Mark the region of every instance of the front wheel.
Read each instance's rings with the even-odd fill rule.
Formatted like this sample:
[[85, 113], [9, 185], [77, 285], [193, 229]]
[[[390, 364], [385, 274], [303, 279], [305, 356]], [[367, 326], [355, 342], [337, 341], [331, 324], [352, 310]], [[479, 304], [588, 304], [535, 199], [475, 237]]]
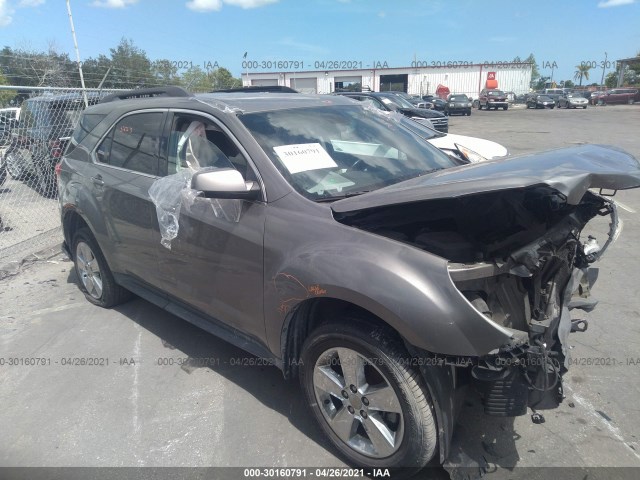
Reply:
[[504, 106], [503, 109], [505, 112], [508, 108], [508, 106]]
[[352, 465], [371, 468], [423, 468], [436, 453], [437, 433], [433, 408], [423, 380], [418, 371], [412, 368], [409, 356], [400, 341], [394, 339], [387, 330], [369, 326], [359, 319], [347, 318], [340, 324], [323, 325], [313, 332], [303, 346], [301, 374], [300, 378], [307, 402], [320, 426], [336, 448]]

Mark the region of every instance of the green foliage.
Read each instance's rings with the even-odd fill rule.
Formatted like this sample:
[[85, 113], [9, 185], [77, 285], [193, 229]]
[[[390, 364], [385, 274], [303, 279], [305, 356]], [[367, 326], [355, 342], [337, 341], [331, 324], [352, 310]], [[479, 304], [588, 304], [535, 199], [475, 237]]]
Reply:
[[616, 86], [617, 84], [618, 75], [617, 72], [611, 72], [606, 75], [605, 80], [605, 84], [608, 88], [612, 88]]
[[579, 85], [582, 86], [583, 77], [585, 80], [589, 80], [589, 71], [592, 67], [589, 65], [585, 64], [581, 64], [576, 66], [576, 70], [574, 73], [574, 80], [578, 80], [579, 81]]
[[[531, 53], [527, 58], [523, 60], [518, 56], [514, 57], [513, 63], [530, 63], [532, 68], [531, 77], [531, 82], [530, 86], [533, 88], [540, 84], [540, 75], [534, 55]], [[543, 87], [544, 89], [544, 82], [542, 82]]]
[[[14, 100], [18, 92], [14, 90], [0, 90], [0, 106], [7, 107], [11, 105], [11, 101]], [[0, 71], [0, 85], [9, 85], [7, 78]]]
[[[96, 88], [102, 83], [103, 88], [134, 88], [170, 85], [180, 85], [187, 86], [195, 91], [209, 91], [216, 89], [239, 87], [243, 84], [240, 79], [234, 77], [228, 69], [221, 67], [206, 71], [196, 66], [180, 74], [175, 63], [167, 59], [150, 60], [145, 51], [135, 45], [132, 39], [123, 38], [115, 48], [109, 49], [109, 55], [101, 54], [94, 58], [90, 57], [82, 63], [85, 87]], [[58, 54], [52, 46], [47, 52], [40, 52], [24, 49], [15, 49], [5, 46], [0, 52], [0, 71], [4, 72], [8, 84], [24, 86], [42, 86], [81, 87], [79, 73], [76, 62], [72, 61], [67, 54]]]
[[572, 88], [576, 86], [572, 80], [565, 80], [564, 83], [564, 88]]

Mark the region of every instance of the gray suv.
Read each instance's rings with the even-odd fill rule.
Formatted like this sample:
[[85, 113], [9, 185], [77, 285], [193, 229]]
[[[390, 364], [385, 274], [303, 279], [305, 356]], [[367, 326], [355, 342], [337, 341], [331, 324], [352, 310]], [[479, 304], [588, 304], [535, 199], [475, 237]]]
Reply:
[[[139, 90], [111, 96], [84, 112], [57, 171], [65, 249], [74, 262], [79, 285], [89, 302], [109, 308], [137, 295], [279, 367], [287, 378], [298, 378], [311, 413], [338, 451], [352, 464], [365, 467], [422, 467], [433, 458], [442, 463], [448, 458], [458, 406], [467, 386], [481, 391], [487, 415], [513, 416], [556, 407], [563, 399], [562, 378], [569, 365], [568, 334], [585, 328], [587, 322], [571, 320], [570, 308], [593, 309], [589, 293], [594, 278], [588, 271], [616, 235], [619, 224], [613, 202], [590, 188], [626, 189], [640, 186], [640, 167], [636, 159], [618, 149], [587, 146], [462, 166], [424, 140], [405, 117], [385, 114], [344, 97], [277, 93], [218, 93], [194, 95], [177, 89]], [[604, 245], [579, 235], [589, 220], [599, 215], [612, 216], [611, 229]]]

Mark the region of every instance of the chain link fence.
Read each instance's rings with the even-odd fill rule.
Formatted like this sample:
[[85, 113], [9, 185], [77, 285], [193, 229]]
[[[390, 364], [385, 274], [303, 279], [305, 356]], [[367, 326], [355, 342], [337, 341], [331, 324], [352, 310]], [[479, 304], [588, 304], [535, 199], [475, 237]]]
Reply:
[[86, 104], [92, 105], [113, 91], [11, 86], [1, 88], [17, 93], [10, 108], [0, 108], [0, 266], [20, 261], [27, 256], [62, 242], [57, 194], [57, 184], [55, 166], [59, 160]]

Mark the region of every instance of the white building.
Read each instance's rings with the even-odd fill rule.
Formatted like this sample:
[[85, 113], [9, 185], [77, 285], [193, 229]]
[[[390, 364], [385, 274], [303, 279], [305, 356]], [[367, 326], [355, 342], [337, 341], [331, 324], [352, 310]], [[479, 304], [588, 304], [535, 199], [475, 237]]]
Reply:
[[[417, 95], [435, 94], [439, 84], [447, 87], [451, 93], [464, 93], [475, 99], [483, 88], [498, 88], [503, 91], [523, 94], [528, 92], [531, 79], [531, 65], [526, 63], [505, 63], [496, 65], [482, 64], [472, 64], [461, 66], [439, 67], [411, 67], [374, 69], [302, 71], [242, 73], [243, 86], [287, 86], [305, 93], [330, 93], [353, 86], [375, 91], [398, 90]], [[490, 78], [495, 78], [495, 84]]]

